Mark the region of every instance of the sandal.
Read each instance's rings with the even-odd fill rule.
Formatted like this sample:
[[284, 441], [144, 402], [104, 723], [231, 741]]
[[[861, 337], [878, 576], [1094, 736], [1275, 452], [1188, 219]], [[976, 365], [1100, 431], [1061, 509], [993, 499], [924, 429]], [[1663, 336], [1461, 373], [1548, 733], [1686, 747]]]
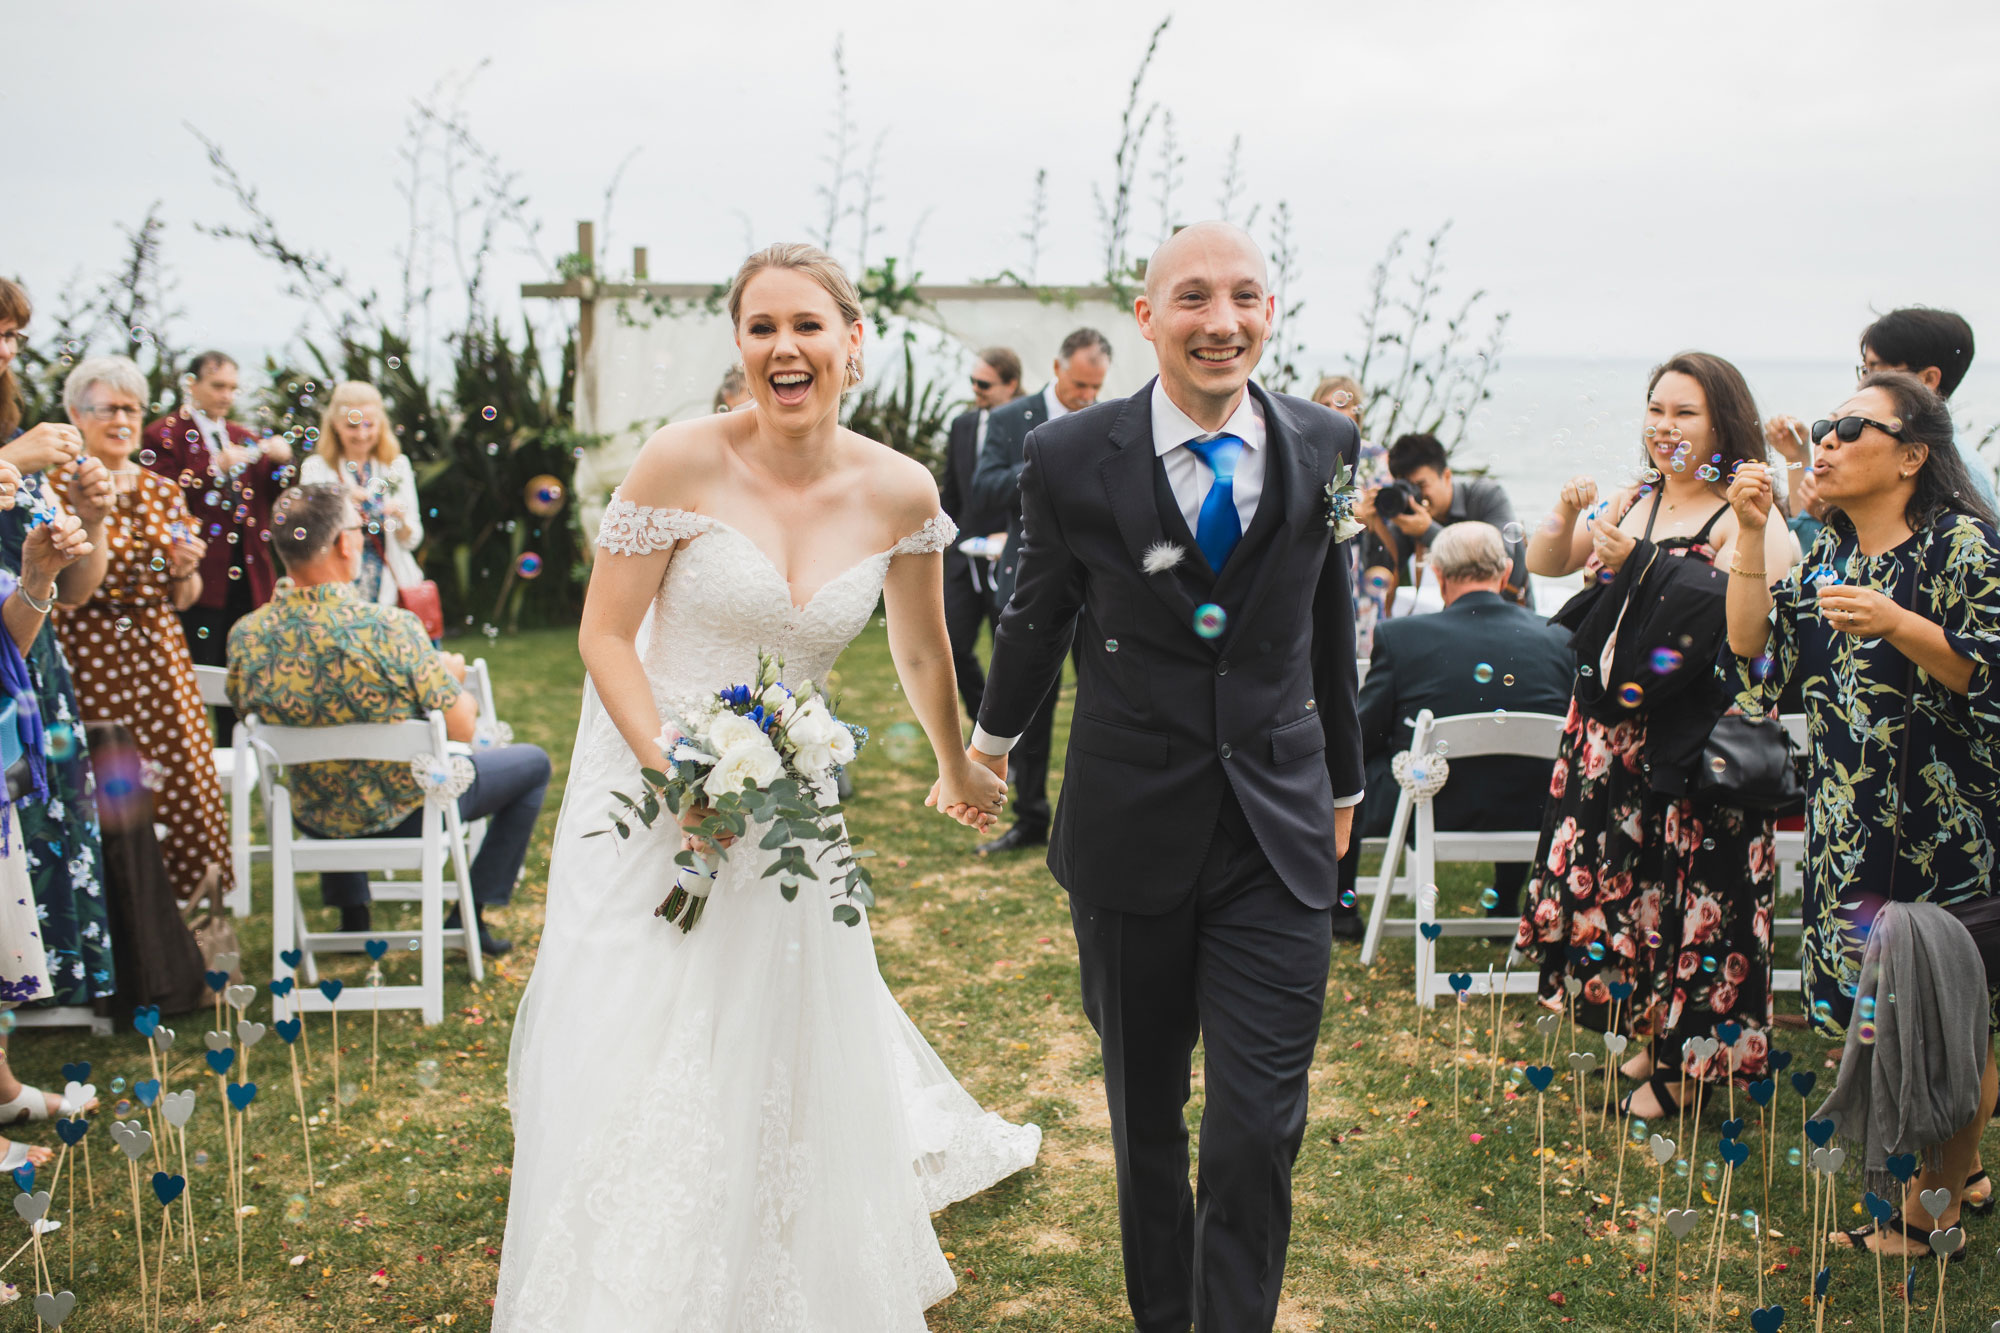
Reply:
[[20, 1093], [12, 1100], [0, 1105], [0, 1127], [48, 1121], [54, 1118], [75, 1116], [83, 1113], [87, 1108], [74, 1107], [66, 1098], [61, 1100], [58, 1112], [53, 1117], [48, 1108], [47, 1095], [34, 1086], [23, 1084]]
[[16, 1141], [9, 1141], [4, 1157], [0, 1157], [0, 1174], [10, 1174], [28, 1162], [31, 1154], [27, 1144]]
[[1961, 1195], [1961, 1210], [1982, 1217], [1990, 1215], [1996, 1210], [1995, 1191], [1989, 1190], [1983, 1201], [1975, 1202], [1970, 1195], [1971, 1187], [1978, 1183], [1989, 1181], [1988, 1173], [1983, 1169], [1968, 1176], [1964, 1183]]
[[[1680, 1103], [1672, 1089], [1680, 1081], [1676, 1078], [1670, 1079], [1665, 1072], [1657, 1070], [1644, 1082], [1643, 1087], [1651, 1089], [1661, 1109], [1653, 1119], [1660, 1119], [1676, 1116], [1680, 1109]], [[1637, 1091], [1620, 1099], [1619, 1108], [1621, 1116], [1633, 1116], [1631, 1105]]]
[[[1865, 1253], [1869, 1252], [1868, 1237], [1891, 1230], [1918, 1247], [1917, 1252], [1909, 1255], [1886, 1254], [1882, 1257], [1915, 1260], [1935, 1256], [1930, 1246], [1930, 1232], [1908, 1226], [1899, 1208], [1879, 1227], [1873, 1222], [1840, 1233], [1854, 1249]], [[1964, 1259], [1968, 1252], [1968, 1244], [1961, 1244], [1954, 1253], [1941, 1257], [1943, 1263], [1948, 1265]]]

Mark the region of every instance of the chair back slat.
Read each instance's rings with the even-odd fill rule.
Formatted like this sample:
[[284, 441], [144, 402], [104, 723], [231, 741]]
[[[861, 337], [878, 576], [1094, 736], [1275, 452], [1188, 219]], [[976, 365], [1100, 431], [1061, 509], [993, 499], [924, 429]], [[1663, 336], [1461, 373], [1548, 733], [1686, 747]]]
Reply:
[[269, 761], [282, 765], [348, 760], [405, 762], [425, 753], [443, 753], [442, 716], [434, 713], [431, 720], [411, 720], [393, 723], [313, 727], [288, 727], [267, 725], [250, 718], [249, 733]]
[[1445, 754], [1447, 761], [1473, 757], [1518, 757], [1553, 760], [1557, 753], [1566, 719], [1557, 715], [1532, 712], [1517, 713], [1481, 712], [1431, 718], [1427, 748], [1434, 752], [1441, 744], [1447, 746]]
[[197, 665], [193, 668], [202, 704], [208, 707], [230, 707], [227, 691], [227, 669], [222, 667]]

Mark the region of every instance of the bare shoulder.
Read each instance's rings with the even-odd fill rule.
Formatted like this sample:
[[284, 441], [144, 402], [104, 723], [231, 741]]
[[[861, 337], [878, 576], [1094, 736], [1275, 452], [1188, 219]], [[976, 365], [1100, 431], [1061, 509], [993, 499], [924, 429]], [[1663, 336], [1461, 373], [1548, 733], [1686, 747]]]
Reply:
[[929, 469], [915, 459], [861, 435], [843, 430], [842, 439], [853, 451], [861, 472], [862, 489], [897, 540], [921, 527], [939, 512], [940, 502], [938, 487]]
[[701, 501], [723, 477], [732, 424], [725, 413], [670, 424], [655, 432], [644, 444], [618, 490], [620, 499], [657, 508], [701, 509]]

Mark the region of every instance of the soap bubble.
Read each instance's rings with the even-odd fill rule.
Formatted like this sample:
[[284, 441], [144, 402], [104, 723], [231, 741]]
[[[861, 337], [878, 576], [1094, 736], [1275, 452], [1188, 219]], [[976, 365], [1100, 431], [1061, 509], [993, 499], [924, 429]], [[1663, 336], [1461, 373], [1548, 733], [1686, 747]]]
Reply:
[[436, 1059], [425, 1059], [416, 1063], [414, 1078], [419, 1086], [428, 1090], [436, 1087], [440, 1080], [440, 1065]]
[[1107, 653], [1116, 653], [1119, 649], [1119, 641], [1114, 638], [1105, 640], [1104, 645], [1104, 651]]
[[287, 1200], [283, 1219], [289, 1224], [302, 1225], [306, 1223], [310, 1215], [310, 1202], [306, 1196], [301, 1194], [291, 1194]]
[[402, 364], [400, 358], [393, 355], [387, 358], [387, 365], [391, 370], [400, 369]]
[[1482, 684], [1489, 683], [1493, 680], [1495, 674], [1491, 664], [1480, 662], [1474, 666], [1473, 674], [1475, 681]]
[[1481, 891], [1479, 900], [1483, 908], [1490, 911], [1497, 908], [1500, 900], [1496, 889], [1490, 886]]
[[1509, 687], [1513, 686], [1515, 682], [1515, 678], [1513, 674], [1509, 673], [1503, 676], [1502, 681], [1503, 685]]
[[1593, 941], [1587, 948], [1588, 957], [1594, 962], [1602, 962], [1606, 953], [1604, 945], [1598, 941]]
[[76, 753], [76, 739], [72, 728], [66, 724], [56, 723], [49, 725], [45, 732], [44, 741], [45, 757], [51, 761], [60, 762], [68, 760]]
[[193, 1156], [193, 1164], [198, 1167], [206, 1166], [209, 1162], [209, 1154], [204, 1150], [197, 1150]]
[[1620, 687], [1617, 694], [1618, 699], [1621, 705], [1628, 708], [1637, 708], [1642, 704], [1644, 696], [1643, 687], [1634, 682], [1627, 682]]
[[1680, 667], [1684, 659], [1681, 653], [1671, 648], [1662, 647], [1654, 650], [1651, 659], [1651, 665], [1654, 672], [1661, 675], [1669, 674]]
[[529, 512], [540, 517], [552, 516], [562, 508], [566, 497], [564, 485], [556, 476], [543, 474], [530, 479], [525, 488], [524, 503]]
[[1703, 1179], [1708, 1182], [1715, 1182], [1719, 1180], [1721, 1173], [1720, 1164], [1713, 1160], [1709, 1160], [1703, 1163]]
[[1522, 525], [1517, 522], [1510, 522], [1503, 527], [1501, 531], [1504, 540], [1510, 545], [1518, 544], [1523, 540], [1525, 533]]
[[482, 409], [482, 416], [485, 420], [490, 422], [496, 420], [498, 413], [495, 407], [488, 405]]
[[1857, 1025], [1856, 1032], [1857, 1040], [1863, 1045], [1872, 1045], [1877, 1039], [1877, 1026], [1872, 1020], [1864, 1020]]
[[1803, 1161], [1803, 1151], [1798, 1147], [1794, 1146], [1789, 1149], [1786, 1155], [1788, 1164], [1795, 1167], [1802, 1165]]
[[112, 1079], [109, 1085], [109, 1091], [115, 1095], [124, 1092], [127, 1086], [127, 1082], [125, 1078], [121, 1076], [117, 1076]]
[[1197, 608], [1193, 624], [1195, 632], [1201, 637], [1208, 639], [1218, 638], [1226, 631], [1228, 617], [1226, 610], [1222, 607], [1213, 603], [1206, 603]]
[[1718, 961], [1713, 955], [1704, 955], [1700, 963], [1701, 969], [1704, 973], [1713, 974], [1718, 970]]
[[542, 571], [543, 563], [541, 558], [536, 552], [526, 551], [518, 556], [515, 563], [515, 574], [526, 581], [537, 578]]
[[1347, 908], [1353, 908], [1357, 900], [1356, 893], [1352, 889], [1342, 890], [1339, 896], [1342, 907]]

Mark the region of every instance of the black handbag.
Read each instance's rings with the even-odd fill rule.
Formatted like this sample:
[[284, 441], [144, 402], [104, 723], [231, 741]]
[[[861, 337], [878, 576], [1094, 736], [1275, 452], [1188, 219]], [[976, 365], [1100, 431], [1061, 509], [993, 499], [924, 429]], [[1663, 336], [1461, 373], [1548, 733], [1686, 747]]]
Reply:
[[1697, 780], [1697, 794], [1721, 804], [1784, 816], [1803, 811], [1806, 793], [1799, 775], [1789, 734], [1780, 720], [1729, 713], [1718, 720], [1708, 738]]

